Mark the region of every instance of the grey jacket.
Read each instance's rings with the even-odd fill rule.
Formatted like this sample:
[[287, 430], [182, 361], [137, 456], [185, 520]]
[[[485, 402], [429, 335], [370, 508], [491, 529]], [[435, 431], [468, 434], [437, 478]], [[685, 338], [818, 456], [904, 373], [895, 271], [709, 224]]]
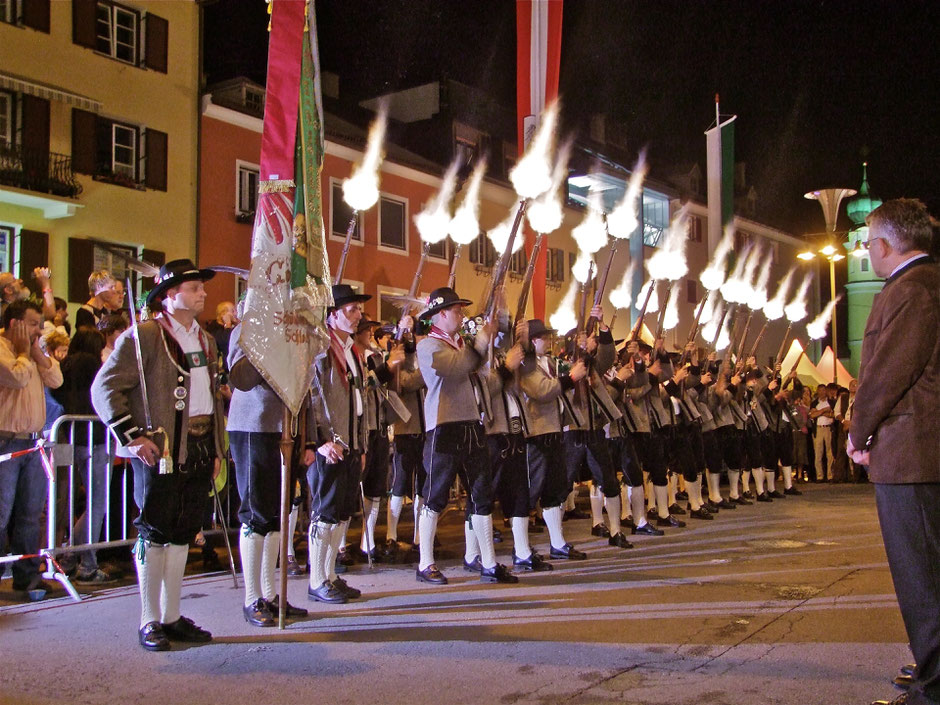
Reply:
[[[139, 323], [140, 347], [153, 427], [164, 429], [172, 457], [177, 465], [185, 463], [187, 454], [188, 409], [190, 376], [188, 371], [178, 364], [176, 355], [181, 352], [178, 345], [155, 319]], [[133, 456], [126, 448], [129, 442], [145, 434], [146, 421], [132, 327], [116, 340], [114, 351], [99, 369], [91, 388], [92, 404], [98, 416], [106, 423], [118, 442], [117, 454], [122, 457]], [[218, 355], [216, 344], [212, 336], [205, 332], [204, 338], [208, 348], [207, 361], [214, 406], [214, 435], [217, 457], [223, 457], [222, 440], [223, 408], [219, 392]], [[174, 391], [179, 385], [187, 390], [183, 409], [177, 413]], [[178, 414], [182, 418], [179, 438], [175, 432]], [[153, 441], [162, 449], [164, 439], [158, 435]]]
[[[424, 404], [426, 431], [431, 431], [439, 424], [473, 421], [482, 422], [482, 417], [470, 375], [481, 366], [483, 360], [482, 351], [465, 343], [458, 349], [437, 338], [429, 336], [417, 343], [417, 354], [419, 367], [427, 388]], [[482, 339], [478, 338], [482, 347]]]
[[[520, 384], [525, 410], [527, 426], [527, 438], [552, 433], [560, 433], [564, 427], [573, 421], [562, 399], [564, 392], [573, 388], [574, 384], [568, 375], [553, 377], [546, 373], [538, 363], [538, 357], [531, 353], [524, 358], [520, 371]], [[549, 365], [554, 363], [549, 359]]]
[[410, 416], [406, 422], [399, 418], [393, 423], [394, 435], [412, 435], [424, 433], [426, 429], [424, 421], [424, 398], [426, 394], [426, 387], [423, 376], [417, 366], [417, 357], [415, 353], [409, 353], [398, 373], [398, 385], [401, 399]]
[[[316, 432], [316, 446], [332, 440], [335, 432], [351, 450], [365, 451], [367, 430], [364, 416], [356, 414], [355, 396], [355, 385], [347, 379], [346, 371], [337, 359], [331, 348], [315, 361], [316, 372], [311, 391], [311, 406]], [[360, 364], [360, 375], [364, 382], [365, 371]], [[365, 394], [363, 393], [363, 412], [365, 409]]]
[[600, 430], [611, 421], [619, 419], [622, 415], [608, 392], [603, 376], [613, 364], [616, 353], [614, 343], [608, 330], [606, 334], [602, 333], [599, 342], [593, 366], [586, 379], [588, 394], [583, 396], [576, 394], [576, 390], [566, 391], [566, 395], [576, 411], [576, 417], [566, 430]]
[[623, 407], [625, 414], [625, 420], [628, 430], [635, 433], [649, 433], [651, 428], [649, 415], [645, 399], [651, 391], [649, 373], [643, 368], [642, 371], [636, 372], [626, 380], [623, 396]]

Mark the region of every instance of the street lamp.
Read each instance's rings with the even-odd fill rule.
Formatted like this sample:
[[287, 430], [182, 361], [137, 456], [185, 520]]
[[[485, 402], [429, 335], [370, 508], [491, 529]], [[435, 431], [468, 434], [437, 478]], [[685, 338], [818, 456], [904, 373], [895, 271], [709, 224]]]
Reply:
[[[832, 243], [827, 243], [816, 251], [808, 250], [801, 252], [796, 256], [800, 259], [806, 261], [813, 261], [819, 255], [828, 261], [830, 273], [830, 300], [834, 301], [836, 297], [835, 263], [845, 259], [845, 255], [840, 254]], [[837, 312], [833, 307], [831, 324], [833, 356], [833, 379], [837, 384], [838, 358]]]

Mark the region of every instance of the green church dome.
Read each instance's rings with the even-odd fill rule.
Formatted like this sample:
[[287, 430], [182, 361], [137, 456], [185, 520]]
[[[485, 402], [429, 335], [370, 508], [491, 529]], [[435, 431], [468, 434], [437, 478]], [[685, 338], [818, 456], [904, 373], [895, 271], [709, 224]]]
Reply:
[[881, 200], [870, 195], [870, 190], [867, 175], [867, 161], [863, 165], [863, 179], [857, 195], [847, 202], [847, 214], [852, 221], [857, 226], [862, 225], [869, 213], [882, 204]]

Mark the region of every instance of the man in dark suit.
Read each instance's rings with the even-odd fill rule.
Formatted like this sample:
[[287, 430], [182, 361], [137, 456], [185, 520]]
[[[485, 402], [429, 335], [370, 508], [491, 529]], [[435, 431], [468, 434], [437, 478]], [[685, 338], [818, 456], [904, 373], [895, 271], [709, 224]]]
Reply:
[[887, 280], [882, 292], [876, 297], [866, 327], [861, 358], [860, 384], [856, 395], [847, 452], [856, 463], [870, 466], [870, 479], [875, 485], [877, 506], [888, 560], [901, 611], [916, 664], [909, 691], [890, 703], [913, 705], [935, 705], [940, 702], [940, 492], [940, 269], [929, 256], [938, 225], [921, 202], [909, 198], [887, 202], [868, 215], [868, 247], [874, 272]]

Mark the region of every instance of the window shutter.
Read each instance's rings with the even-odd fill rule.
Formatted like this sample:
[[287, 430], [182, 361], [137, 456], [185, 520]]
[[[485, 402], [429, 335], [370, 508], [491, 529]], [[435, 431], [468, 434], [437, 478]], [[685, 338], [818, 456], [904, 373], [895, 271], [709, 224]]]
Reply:
[[94, 263], [94, 244], [89, 240], [74, 238], [68, 238], [68, 259], [69, 263], [68, 278], [68, 302], [84, 304], [89, 299], [88, 284], [88, 278], [93, 271]]
[[[166, 263], [166, 257], [165, 253], [161, 251], [151, 250], [144, 248], [142, 252], [142, 259], [147, 262], [158, 267]], [[142, 292], [149, 292], [154, 287], [154, 279], [149, 277], [143, 277], [141, 280]]]
[[73, 16], [73, 43], [93, 50], [96, 46], [96, 16], [97, 4], [96, 0], [73, 0], [72, 4]]
[[49, 237], [47, 233], [22, 229], [19, 236], [19, 268], [20, 278], [25, 281], [33, 293], [41, 296], [42, 292], [37, 289], [37, 284], [31, 279], [34, 268], [48, 266], [48, 245]]
[[47, 100], [24, 94], [22, 98], [23, 133], [22, 141], [23, 153], [23, 164], [27, 182], [34, 188], [45, 190], [49, 187], [49, 162], [50, 106]]
[[147, 128], [146, 133], [146, 160], [145, 169], [146, 173], [145, 182], [147, 187], [157, 190], [167, 191], [167, 153], [168, 137], [166, 133]]
[[144, 18], [145, 32], [145, 58], [144, 62], [147, 68], [167, 74], [168, 66], [168, 20], [148, 12]]
[[22, 11], [23, 24], [27, 27], [49, 34], [50, 30], [50, 0], [23, 0]]
[[72, 166], [74, 171], [86, 174], [94, 174], [96, 170], [96, 128], [97, 116], [93, 113], [75, 108], [72, 109]]

